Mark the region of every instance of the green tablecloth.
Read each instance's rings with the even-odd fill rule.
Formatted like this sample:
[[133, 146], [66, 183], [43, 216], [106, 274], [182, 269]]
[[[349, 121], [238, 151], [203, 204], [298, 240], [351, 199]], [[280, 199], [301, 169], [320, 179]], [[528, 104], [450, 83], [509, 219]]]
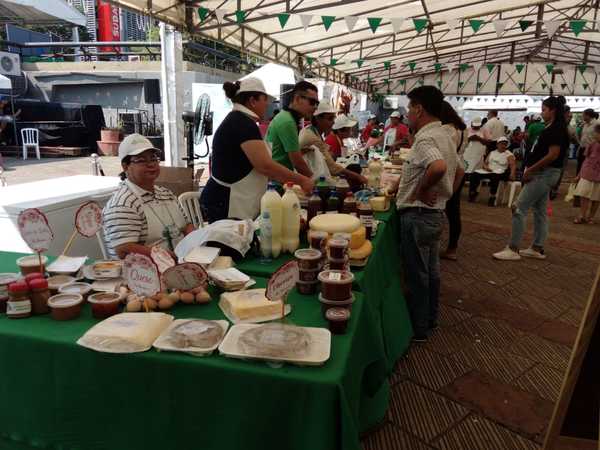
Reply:
[[[387, 359], [386, 363], [388, 371], [392, 370], [395, 363], [407, 350], [413, 333], [409, 314], [400, 283], [399, 228], [399, 221], [395, 206], [393, 205], [387, 212], [375, 214], [379, 222], [378, 230], [373, 241], [373, 251], [366, 267], [359, 269], [352, 269], [355, 276], [354, 290], [364, 293], [367, 302], [378, 325], [381, 339], [384, 344]], [[266, 263], [255, 257], [249, 257], [238, 264], [238, 268], [251, 276], [268, 277], [283, 264], [292, 259], [292, 255], [286, 254]]]
[[[347, 335], [332, 337], [331, 359], [321, 368], [286, 366], [277, 370], [263, 363], [230, 359], [217, 355], [199, 357], [151, 350], [142, 354], [120, 355], [101, 354], [78, 346], [74, 342], [96, 322], [86, 304], [80, 318], [66, 322], [55, 322], [48, 315], [16, 320], [0, 317], [0, 449], [48, 448], [64, 450], [97, 449], [126, 450], [169, 449], [291, 449], [305, 450], [360, 449], [358, 434], [382, 419], [388, 404], [389, 386], [386, 379], [385, 356], [374, 317], [362, 294], [357, 294]], [[294, 291], [288, 301], [294, 306], [288, 320], [300, 325], [326, 327], [316, 296], [300, 296]], [[221, 311], [214, 301], [202, 306], [178, 305], [170, 312], [177, 318], [223, 319]], [[16, 255], [3, 253], [0, 257], [0, 271], [14, 271]], [[266, 280], [257, 277], [257, 285], [265, 287]]]

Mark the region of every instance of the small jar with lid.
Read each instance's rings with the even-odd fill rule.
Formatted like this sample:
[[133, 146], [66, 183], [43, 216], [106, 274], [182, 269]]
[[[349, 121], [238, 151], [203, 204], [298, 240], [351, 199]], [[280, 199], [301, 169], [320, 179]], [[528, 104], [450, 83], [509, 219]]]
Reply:
[[9, 301], [8, 287], [10, 284], [16, 282], [20, 278], [17, 274], [11, 273], [0, 273], [0, 313], [6, 313], [7, 305], [8, 299]]
[[29, 282], [30, 293], [31, 307], [32, 314], [36, 315], [43, 314], [47, 314], [51, 311], [47, 303], [50, 296], [50, 292], [47, 279], [41, 278], [35, 278]]
[[29, 287], [25, 281], [17, 281], [17, 282], [10, 284], [8, 288], [9, 295], [9, 299], [7, 303], [7, 317], [16, 319], [29, 317], [31, 314], [31, 304]]

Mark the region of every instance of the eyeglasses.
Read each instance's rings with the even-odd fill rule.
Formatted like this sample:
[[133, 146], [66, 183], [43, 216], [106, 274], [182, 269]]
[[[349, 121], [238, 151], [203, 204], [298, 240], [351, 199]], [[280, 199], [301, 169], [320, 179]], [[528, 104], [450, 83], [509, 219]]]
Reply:
[[150, 165], [159, 163], [160, 159], [157, 155], [153, 157], [147, 158], [134, 158], [132, 157], [130, 161], [131, 164], [143, 164]]
[[311, 97], [309, 97], [305, 95], [299, 95], [303, 98], [307, 100], [308, 100], [312, 107], [313, 106], [318, 106], [320, 102], [319, 100]]

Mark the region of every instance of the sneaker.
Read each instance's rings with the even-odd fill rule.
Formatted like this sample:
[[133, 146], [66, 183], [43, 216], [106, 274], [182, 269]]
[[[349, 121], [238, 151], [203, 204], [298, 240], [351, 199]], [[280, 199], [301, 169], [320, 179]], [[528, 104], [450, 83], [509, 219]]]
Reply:
[[516, 252], [509, 247], [506, 247], [505, 249], [492, 255], [494, 259], [509, 261], [513, 261], [520, 260], [521, 256]]
[[532, 248], [529, 248], [524, 250], [520, 250], [519, 253], [521, 256], [526, 257], [537, 259], [546, 259], [546, 255], [542, 252], [540, 252]]
[[491, 207], [495, 207], [496, 197], [489, 197], [488, 202], [488, 206]]
[[412, 339], [412, 343], [419, 344], [423, 344], [427, 343], [428, 339], [429, 338], [425, 335], [414, 335]]

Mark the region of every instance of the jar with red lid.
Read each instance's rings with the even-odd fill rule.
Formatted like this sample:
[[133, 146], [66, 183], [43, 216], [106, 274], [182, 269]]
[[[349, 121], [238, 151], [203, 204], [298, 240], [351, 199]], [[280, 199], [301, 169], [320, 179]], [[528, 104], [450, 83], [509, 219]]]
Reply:
[[14, 319], [21, 318], [25, 318], [31, 316], [31, 304], [29, 287], [25, 281], [17, 281], [17, 282], [10, 284], [8, 288], [9, 295], [9, 299], [7, 303], [7, 316]]
[[44, 275], [42, 273], [38, 272], [32, 272], [34, 273], [30, 273], [25, 276], [24, 279], [28, 284], [33, 280], [38, 279], [45, 279]]
[[7, 303], [9, 299], [8, 288], [9, 285], [19, 280], [19, 275], [12, 273], [0, 273], [0, 313], [6, 313]]
[[31, 303], [31, 310], [34, 315], [42, 314], [46, 314], [50, 312], [50, 309], [47, 303], [50, 297], [50, 293], [47, 279], [41, 278], [33, 278], [29, 283], [29, 287], [31, 291], [30, 297]]

